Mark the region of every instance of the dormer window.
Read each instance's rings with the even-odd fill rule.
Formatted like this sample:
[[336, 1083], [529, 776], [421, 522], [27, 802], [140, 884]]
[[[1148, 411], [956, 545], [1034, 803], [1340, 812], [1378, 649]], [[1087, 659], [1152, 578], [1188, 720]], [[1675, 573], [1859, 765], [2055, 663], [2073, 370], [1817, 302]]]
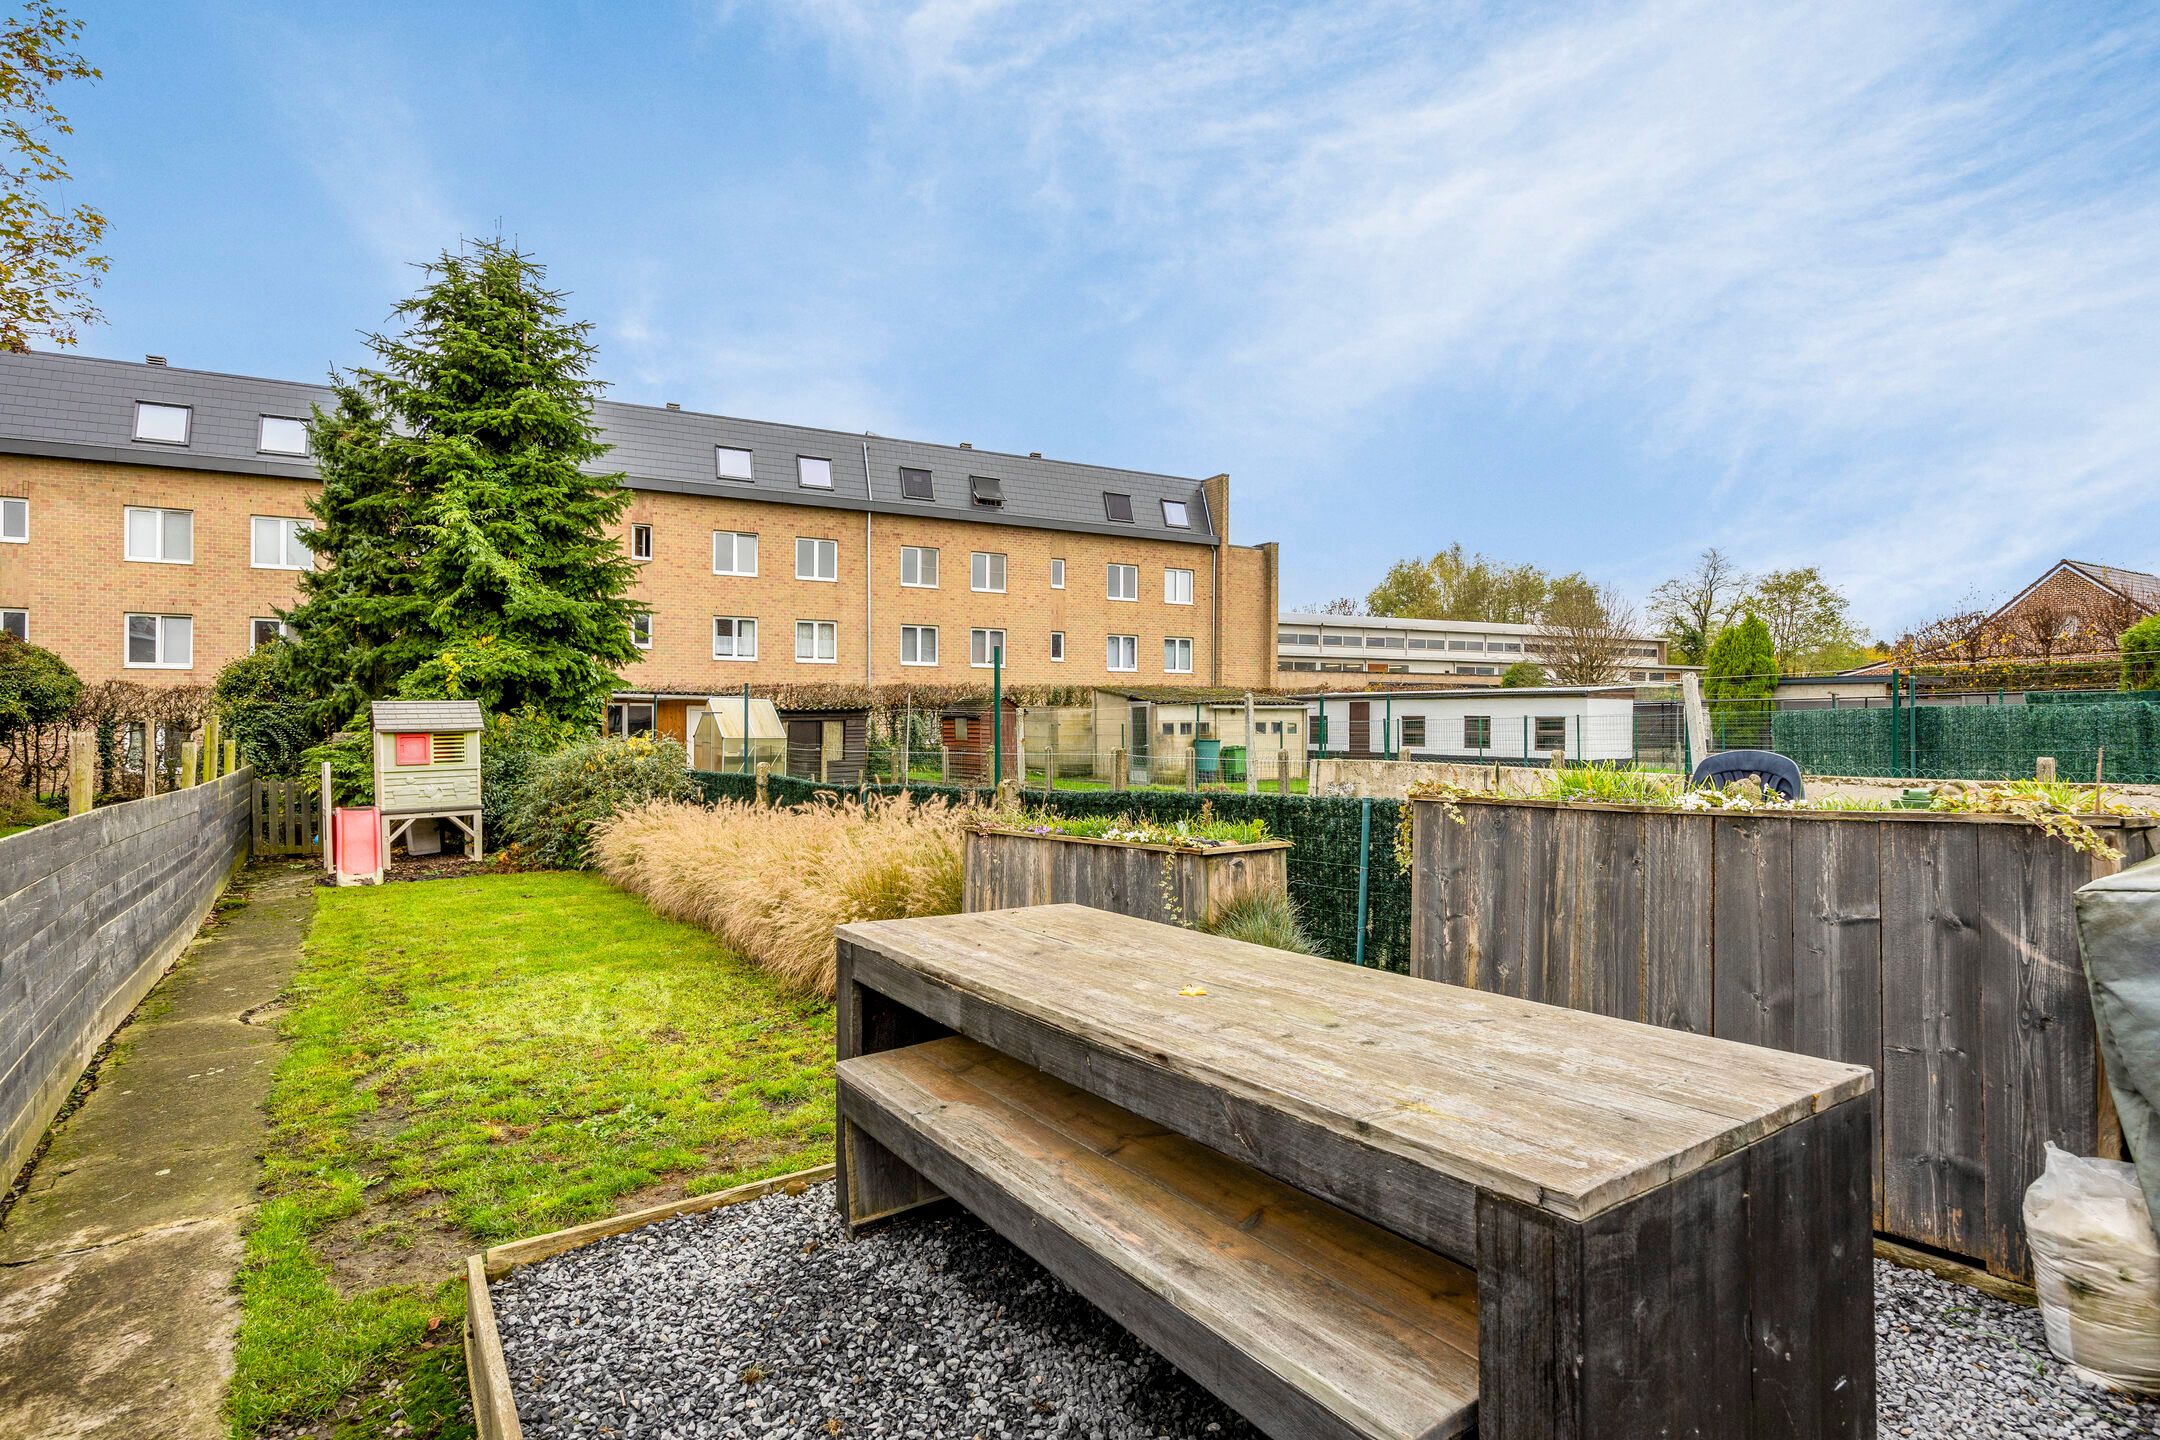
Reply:
[[138, 401], [135, 408], [134, 439], [141, 442], [185, 446], [190, 441], [192, 407], [151, 402]]
[[1190, 528], [1187, 505], [1181, 501], [1163, 500], [1161, 504], [1164, 526], [1171, 528]]
[[1131, 495], [1112, 492], [1104, 492], [1103, 497], [1107, 519], [1112, 522], [1125, 523], [1132, 523], [1134, 519]]
[[751, 450], [733, 447], [715, 446], [716, 475], [719, 479], [743, 482], [753, 481], [752, 456]]
[[900, 485], [903, 498], [914, 501], [931, 501], [934, 497], [932, 475], [929, 470], [902, 466], [900, 470]]
[[828, 490], [834, 489], [830, 460], [826, 458], [798, 456], [798, 480], [801, 487]]
[[296, 418], [264, 415], [259, 418], [258, 450], [263, 453], [296, 456], [308, 455], [308, 439], [307, 422]]
[[1001, 480], [993, 477], [970, 476], [969, 481], [971, 500], [975, 505], [992, 508], [1001, 507], [1004, 502]]

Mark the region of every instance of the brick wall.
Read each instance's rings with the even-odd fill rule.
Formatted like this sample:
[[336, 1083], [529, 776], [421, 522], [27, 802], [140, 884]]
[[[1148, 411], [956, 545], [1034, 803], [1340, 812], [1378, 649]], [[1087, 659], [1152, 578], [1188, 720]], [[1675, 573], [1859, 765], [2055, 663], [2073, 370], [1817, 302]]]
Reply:
[[[970, 666], [970, 630], [1003, 628], [1008, 681], [1015, 685], [1179, 684], [1270, 685], [1277, 576], [1274, 547], [1209, 546], [925, 517], [885, 515], [636, 490], [620, 528], [627, 548], [633, 524], [653, 526], [653, 558], [641, 566], [633, 594], [653, 611], [652, 647], [624, 676], [625, 688], [719, 693], [749, 683], [987, 684], [989, 671]], [[90, 682], [121, 677], [152, 683], [205, 683], [250, 643], [250, 621], [298, 600], [297, 575], [250, 566], [250, 516], [304, 516], [308, 482], [64, 460], [0, 456], [0, 494], [30, 499], [31, 537], [28, 545], [0, 545], [0, 607], [27, 609], [32, 642], [57, 650]], [[124, 561], [122, 510], [131, 505], [184, 508], [194, 513], [194, 563], [175, 565]], [[129, 668], [124, 663], [125, 616], [130, 612], [191, 615], [195, 658], [185, 670]], [[715, 530], [759, 535], [758, 573], [755, 577], [715, 576], [712, 563]], [[714, 660], [711, 635], [715, 616], [755, 617], [759, 632], [755, 661]], [[835, 582], [796, 579], [796, 539], [830, 539], [838, 549]], [[799, 620], [835, 622], [837, 643], [833, 663], [797, 662], [794, 629]], [[935, 590], [900, 585], [902, 546], [937, 548], [940, 574]], [[937, 627], [938, 664], [901, 665], [901, 626]], [[1005, 593], [977, 593], [970, 588], [971, 554], [978, 551], [1006, 556]], [[1137, 671], [1112, 673], [1105, 662], [1108, 634], [1137, 635]], [[1138, 600], [1112, 601], [1106, 584], [1111, 563], [1138, 566]], [[1191, 673], [1166, 672], [1163, 641], [1171, 636], [1193, 641]], [[1191, 570], [1191, 604], [1166, 603], [1165, 570]], [[1065, 588], [1050, 586], [1052, 559], [1065, 560]], [[1050, 659], [1051, 633], [1064, 634], [1065, 660]], [[1226, 506], [1226, 486], [1210, 481], [1210, 504]]]

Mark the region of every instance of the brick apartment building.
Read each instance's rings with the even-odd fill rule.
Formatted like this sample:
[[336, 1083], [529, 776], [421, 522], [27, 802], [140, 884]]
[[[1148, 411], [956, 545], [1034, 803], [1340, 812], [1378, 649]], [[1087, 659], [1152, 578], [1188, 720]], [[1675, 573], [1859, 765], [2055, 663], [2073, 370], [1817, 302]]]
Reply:
[[[1124, 684], [1266, 687], [1272, 683], [1279, 585], [1276, 546], [1229, 543], [1229, 478], [1194, 479], [605, 401], [595, 413], [610, 450], [599, 466], [625, 473], [632, 496], [620, 538], [641, 569], [635, 593], [648, 612], [634, 632], [645, 657], [623, 676], [626, 694], [692, 697], [814, 681], [877, 687], [914, 682], [988, 686], [990, 648], [1003, 647], [1008, 684], [1084, 687]], [[302, 422], [329, 394], [320, 386], [75, 356], [0, 354], [0, 625], [60, 654], [86, 679], [207, 684], [222, 665], [277, 631], [276, 611], [297, 601], [299, 570], [314, 562], [296, 537], [317, 481]]]

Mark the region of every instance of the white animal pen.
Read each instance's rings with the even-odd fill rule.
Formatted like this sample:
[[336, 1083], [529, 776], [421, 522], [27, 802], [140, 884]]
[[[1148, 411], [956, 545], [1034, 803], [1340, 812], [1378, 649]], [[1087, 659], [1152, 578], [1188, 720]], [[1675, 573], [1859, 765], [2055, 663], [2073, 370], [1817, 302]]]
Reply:
[[463, 831], [471, 857], [482, 854], [481, 741], [484, 723], [478, 702], [467, 700], [442, 701], [376, 701], [371, 707], [376, 802], [381, 815], [383, 856], [387, 861], [394, 843], [405, 839], [408, 854], [435, 853], [441, 849], [442, 821]]
[[1329, 756], [1430, 761], [1541, 762], [1558, 750], [1570, 762], [1626, 763], [1636, 759], [1635, 695], [1630, 687], [1487, 688], [1474, 690], [1341, 693], [1312, 697], [1313, 747]]

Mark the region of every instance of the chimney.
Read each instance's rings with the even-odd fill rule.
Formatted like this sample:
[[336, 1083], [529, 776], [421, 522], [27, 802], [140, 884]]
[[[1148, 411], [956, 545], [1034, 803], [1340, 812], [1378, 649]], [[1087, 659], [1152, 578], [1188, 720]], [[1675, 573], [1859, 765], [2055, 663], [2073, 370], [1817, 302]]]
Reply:
[[1040, 459], [1042, 458], [1042, 452], [1038, 451], [1029, 452], [1029, 458]]
[[965, 450], [972, 450], [972, 444], [969, 442], [960, 442], [958, 448]]
[[681, 407], [679, 403], [675, 402], [666, 402], [665, 408], [670, 411], [680, 411]]
[[166, 356], [154, 354], [147, 354], [144, 363], [148, 366], [163, 368], [167, 366]]

